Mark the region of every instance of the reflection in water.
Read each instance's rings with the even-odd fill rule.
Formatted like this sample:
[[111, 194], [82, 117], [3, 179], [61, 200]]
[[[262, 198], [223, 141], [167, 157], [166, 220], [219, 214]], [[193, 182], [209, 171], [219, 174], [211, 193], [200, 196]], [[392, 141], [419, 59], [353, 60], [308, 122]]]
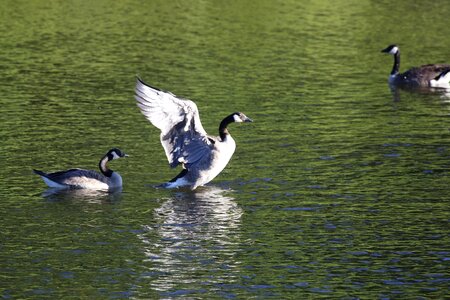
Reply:
[[389, 85], [393, 98], [394, 101], [400, 101], [401, 99], [401, 94], [405, 92], [409, 92], [423, 94], [434, 95], [438, 95], [442, 100], [447, 101], [450, 99], [450, 89], [442, 88], [421, 88], [409, 89], [396, 87], [392, 85]]
[[440, 89], [438, 92], [441, 98], [442, 99], [446, 102], [448, 102], [450, 99], [450, 89]]
[[[241, 224], [242, 211], [226, 191], [217, 187], [209, 186], [200, 188], [195, 191], [178, 191], [161, 206], [153, 211], [156, 225], [150, 226], [145, 226], [145, 233], [138, 235], [144, 244], [147, 261], [151, 266], [145, 276], [156, 276], [151, 284], [154, 289], [168, 294], [188, 290], [190, 286], [185, 286], [200, 278], [206, 284], [216, 284], [220, 281], [221, 271], [234, 267], [240, 263], [233, 258], [239, 245], [239, 231]], [[227, 282], [232, 281], [230, 272], [226, 271]]]
[[95, 203], [112, 202], [119, 201], [122, 194], [122, 188], [121, 187], [109, 191], [105, 191], [86, 189], [67, 189], [49, 188], [42, 193], [42, 197], [49, 201], [53, 202], [66, 201], [71, 201], [78, 200]]

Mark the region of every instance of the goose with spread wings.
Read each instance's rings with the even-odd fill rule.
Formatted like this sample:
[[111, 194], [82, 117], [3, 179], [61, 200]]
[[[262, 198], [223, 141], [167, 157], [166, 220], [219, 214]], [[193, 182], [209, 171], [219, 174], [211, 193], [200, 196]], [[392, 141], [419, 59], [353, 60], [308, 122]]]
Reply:
[[178, 98], [174, 94], [157, 89], [145, 83], [138, 77], [135, 89], [135, 98], [142, 113], [151, 123], [161, 131], [160, 139], [170, 165], [173, 168], [181, 164], [183, 169], [178, 175], [168, 182], [164, 183], [160, 187], [171, 188], [187, 186], [193, 190], [210, 182], [224, 169], [230, 160], [236, 148], [235, 142], [226, 127], [233, 122], [253, 122], [245, 114], [238, 112], [233, 113], [224, 118], [219, 125], [219, 136], [209, 136], [202, 126], [196, 104], [190, 100]]

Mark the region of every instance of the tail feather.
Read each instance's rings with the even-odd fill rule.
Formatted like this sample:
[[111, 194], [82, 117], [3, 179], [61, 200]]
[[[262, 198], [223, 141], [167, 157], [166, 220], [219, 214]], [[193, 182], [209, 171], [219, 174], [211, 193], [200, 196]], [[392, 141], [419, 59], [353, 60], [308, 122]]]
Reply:
[[47, 174], [42, 171], [34, 169], [33, 168], [33, 172], [38, 175], [46, 177]]
[[171, 183], [175, 182], [179, 179], [185, 176], [188, 172], [188, 170], [186, 169], [182, 169], [182, 171], [175, 177], [169, 181]]
[[433, 87], [450, 88], [450, 69], [448, 69], [444, 71], [440, 73], [440, 74], [430, 81], [430, 86]]
[[169, 181], [161, 184], [156, 187], [161, 188], [176, 188], [184, 186], [188, 186], [192, 184], [191, 183], [187, 181], [185, 177], [188, 173], [188, 171], [187, 169], [183, 169], [178, 175]]
[[47, 185], [48, 186], [52, 188], [66, 188], [69, 186], [64, 185], [52, 180], [45, 172], [39, 170], [33, 169], [33, 172], [41, 177]]

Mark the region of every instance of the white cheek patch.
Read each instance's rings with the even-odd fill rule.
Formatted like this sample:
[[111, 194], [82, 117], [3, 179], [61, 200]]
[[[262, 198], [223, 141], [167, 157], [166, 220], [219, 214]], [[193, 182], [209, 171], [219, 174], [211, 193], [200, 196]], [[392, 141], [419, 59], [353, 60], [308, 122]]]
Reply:
[[389, 53], [395, 55], [398, 51], [398, 47], [393, 47], [390, 51]]
[[119, 154], [118, 156], [116, 152], [112, 152], [113, 156], [113, 160], [116, 159], [120, 158]]
[[241, 118], [236, 114], [234, 116], [233, 114], [234, 120], [234, 122], [243, 122]]

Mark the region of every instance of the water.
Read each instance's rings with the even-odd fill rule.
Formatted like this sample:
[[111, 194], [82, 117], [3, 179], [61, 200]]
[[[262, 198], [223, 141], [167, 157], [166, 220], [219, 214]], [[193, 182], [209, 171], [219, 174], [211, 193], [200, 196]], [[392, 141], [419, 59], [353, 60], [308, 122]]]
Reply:
[[[448, 17], [450, 8], [445, 1], [426, 1], [422, 3], [379, 1], [285, 1], [279, 4], [272, 1], [175, 1], [118, 1], [73, 2], [55, 1], [2, 1], [0, 27], [1, 164], [0, 239], [0, 295], [5, 299], [28, 298], [187, 298], [191, 299], [236, 298], [440, 299], [449, 294], [449, 200], [449, 98], [442, 94], [401, 92], [394, 97], [386, 83], [393, 59], [379, 52], [389, 44], [398, 43], [402, 50], [402, 69], [426, 63], [450, 62]], [[216, 133], [219, 120], [231, 112], [242, 111], [256, 122], [229, 128], [237, 143], [237, 151], [227, 168], [208, 186], [195, 191], [153, 189], [154, 185], [170, 179], [179, 171], [170, 169], [159, 141], [159, 132], [141, 116], [132, 96], [136, 74], [151, 84], [197, 101], [203, 124], [208, 133]], [[118, 147], [132, 156], [110, 164], [124, 177], [124, 191], [112, 194], [85, 192], [52, 194], [30, 170], [34, 168], [52, 171], [75, 167], [95, 169], [99, 159], [110, 147]]]

